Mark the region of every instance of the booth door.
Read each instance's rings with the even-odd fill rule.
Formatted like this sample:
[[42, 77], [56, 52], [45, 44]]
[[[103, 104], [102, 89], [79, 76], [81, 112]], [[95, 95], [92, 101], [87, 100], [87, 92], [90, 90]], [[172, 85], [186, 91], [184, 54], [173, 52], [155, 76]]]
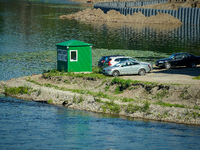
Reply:
[[63, 71], [63, 70], [67, 72], [68, 70], [68, 61], [67, 54], [67, 50], [58, 49], [58, 53], [57, 66], [57, 70], [62, 71]]

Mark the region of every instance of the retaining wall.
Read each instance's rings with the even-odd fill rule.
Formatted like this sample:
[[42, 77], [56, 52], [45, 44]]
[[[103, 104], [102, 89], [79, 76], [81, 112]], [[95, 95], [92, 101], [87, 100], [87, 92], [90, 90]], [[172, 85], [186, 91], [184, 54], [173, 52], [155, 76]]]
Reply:
[[116, 2], [98, 3], [94, 4], [94, 8], [99, 8], [105, 12], [103, 13], [107, 13], [107, 11], [111, 10], [115, 10], [120, 12], [120, 13], [125, 15], [129, 14], [131, 15], [136, 12], [136, 13], [140, 11], [141, 13], [147, 17], [152, 16], [150, 15], [155, 15], [159, 12], [160, 13], [166, 13], [171, 15], [177, 18], [184, 24], [193, 24], [200, 25], [200, 8], [185, 7], [181, 7], [177, 10], [165, 9], [157, 9], [139, 8], [128, 8], [131, 7], [135, 7], [147, 5], [161, 3], [165, 3], [169, 1], [167, 0], [159, 0], [155, 1], [141, 1], [123, 2]]

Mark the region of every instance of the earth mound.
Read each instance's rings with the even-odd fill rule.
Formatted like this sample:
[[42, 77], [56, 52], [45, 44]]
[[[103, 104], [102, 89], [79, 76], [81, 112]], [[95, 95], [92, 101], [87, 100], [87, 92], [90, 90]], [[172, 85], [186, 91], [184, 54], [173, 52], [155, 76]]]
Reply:
[[126, 15], [126, 16], [117, 11], [113, 10], [108, 11], [106, 15], [101, 9], [92, 9], [88, 8], [88, 9], [83, 10], [76, 13], [75, 14], [65, 15], [60, 16], [60, 18], [65, 19], [74, 19], [78, 20], [91, 22], [96, 21], [106, 22], [121, 23], [136, 23], [145, 24], [149, 23], [156, 24], [167, 24], [165, 23], [172, 24], [182, 24], [180, 20], [168, 14], [158, 13], [157, 15], [148, 17], [145, 17], [141, 12], [135, 13], [132, 15]]

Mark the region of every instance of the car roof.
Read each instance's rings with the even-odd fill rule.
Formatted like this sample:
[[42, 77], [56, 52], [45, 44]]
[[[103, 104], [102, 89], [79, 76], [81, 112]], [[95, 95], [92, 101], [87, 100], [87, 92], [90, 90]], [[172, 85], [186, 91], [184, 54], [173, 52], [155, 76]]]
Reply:
[[130, 62], [128, 63], [132, 62], [137, 63], [141, 63], [137, 61], [122, 61], [118, 63], [127, 63]]
[[171, 54], [174, 55], [184, 54], [188, 54], [192, 55], [192, 54], [185, 52], [178, 52], [180, 53]]
[[106, 56], [102, 56], [102, 58], [105, 57], [114, 57], [125, 56], [123, 55], [108, 55]]
[[118, 56], [114, 57], [109, 57], [112, 58], [131, 58], [133, 57], [125, 56]]

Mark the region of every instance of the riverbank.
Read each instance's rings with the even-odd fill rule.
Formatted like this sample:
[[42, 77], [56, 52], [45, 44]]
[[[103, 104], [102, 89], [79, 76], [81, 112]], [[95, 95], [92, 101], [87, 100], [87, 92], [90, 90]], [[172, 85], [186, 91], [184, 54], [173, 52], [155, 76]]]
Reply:
[[[96, 112], [97, 113], [106, 113], [145, 119], [179, 123], [188, 124], [200, 125], [200, 80], [193, 80], [193, 75], [200, 72], [200, 66], [196, 68], [191, 68], [169, 69], [170, 73], [166, 70], [160, 70], [156, 69], [151, 73], [144, 76], [120, 76], [119, 78], [107, 77], [100, 74], [66, 74], [62, 72], [52, 72], [38, 75], [34, 75], [0, 82], [0, 92], [10, 96], [16, 97], [21, 99], [25, 99], [52, 104], [65, 106], [73, 109]], [[155, 78], [159, 82], [155, 82]], [[170, 78], [172, 82], [168, 82]], [[154, 77], [154, 82], [151, 81]]]

